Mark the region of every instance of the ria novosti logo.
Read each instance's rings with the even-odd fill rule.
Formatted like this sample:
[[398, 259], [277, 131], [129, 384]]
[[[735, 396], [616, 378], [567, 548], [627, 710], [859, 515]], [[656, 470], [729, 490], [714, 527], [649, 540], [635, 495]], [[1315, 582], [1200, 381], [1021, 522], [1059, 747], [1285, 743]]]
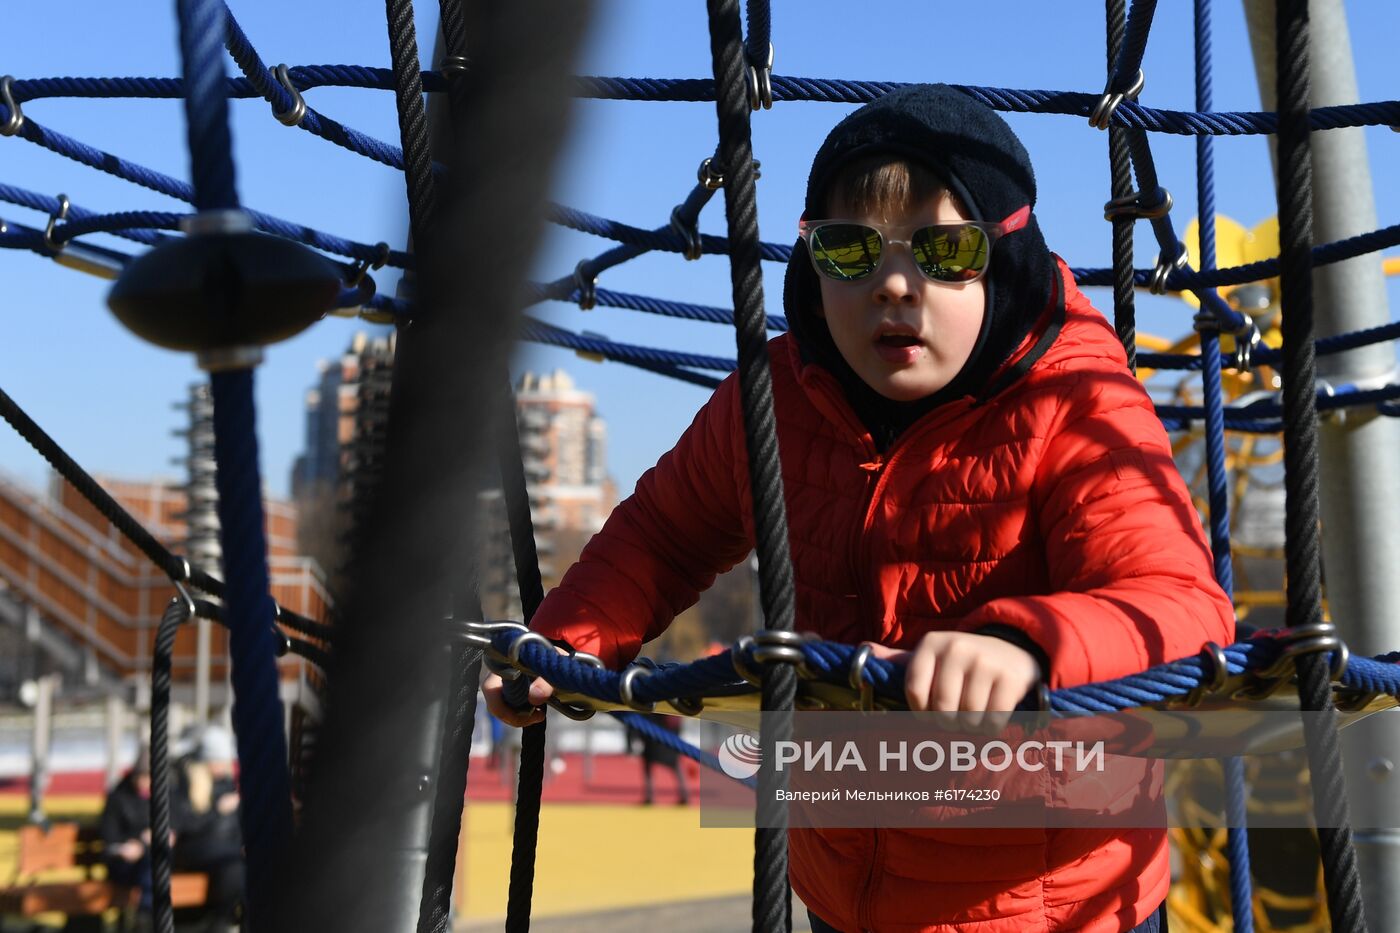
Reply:
[[746, 780], [755, 776], [760, 769], [761, 751], [757, 737], [746, 733], [738, 733], [727, 738], [718, 749], [717, 756], [721, 768], [726, 775], [737, 780]]

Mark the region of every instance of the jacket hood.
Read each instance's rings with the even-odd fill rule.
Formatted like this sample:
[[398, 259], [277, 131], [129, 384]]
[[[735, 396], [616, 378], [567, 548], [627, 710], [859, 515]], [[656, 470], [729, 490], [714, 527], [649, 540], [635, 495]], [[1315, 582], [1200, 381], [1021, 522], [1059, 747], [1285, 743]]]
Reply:
[[[989, 107], [961, 91], [944, 85], [930, 84], [903, 87], [851, 113], [832, 130], [814, 158], [807, 186], [805, 215], [819, 214], [833, 179], [845, 164], [870, 154], [889, 153], [922, 164], [938, 175], [964, 204], [973, 219], [999, 222], [1023, 206], [1035, 207], [1036, 185], [1028, 154], [1008, 125]], [[1026, 336], [1053, 296], [1055, 265], [1033, 213], [1026, 227], [997, 241], [986, 278], [986, 305], [981, 333], [966, 364], [948, 386], [927, 398], [911, 402], [891, 402], [868, 387], [841, 358], [818, 311], [821, 302], [819, 281], [802, 240], [796, 242], [785, 277], [784, 304], [789, 324], [807, 360], [831, 370], [874, 435], [891, 439], [924, 413], [952, 398], [985, 393], [992, 377]]]

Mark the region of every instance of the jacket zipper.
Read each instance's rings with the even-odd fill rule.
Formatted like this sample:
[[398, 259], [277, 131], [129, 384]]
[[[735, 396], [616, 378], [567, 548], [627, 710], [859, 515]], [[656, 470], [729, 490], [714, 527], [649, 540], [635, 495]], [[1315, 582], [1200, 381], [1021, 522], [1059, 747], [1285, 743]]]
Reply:
[[[860, 523], [854, 530], [850, 561], [857, 589], [859, 619], [865, 620], [866, 607], [873, 604], [867, 595], [874, 576], [871, 570], [871, 556], [868, 552], [871, 531], [880, 499], [898, 456], [921, 435], [927, 433], [932, 427], [953, 419], [966, 410], [964, 400], [952, 402], [913, 425], [883, 454], [876, 453], [872, 444], [866, 444], [866, 453], [873, 456], [873, 460], [861, 465], [875, 480]], [[869, 640], [883, 644], [882, 619], [866, 619], [870, 631]]]
[[882, 874], [883, 846], [884, 830], [873, 829], [874, 841], [869, 872], [857, 908], [857, 918], [862, 931], [866, 933], [874, 930], [873, 917], [873, 908], [874, 896]]

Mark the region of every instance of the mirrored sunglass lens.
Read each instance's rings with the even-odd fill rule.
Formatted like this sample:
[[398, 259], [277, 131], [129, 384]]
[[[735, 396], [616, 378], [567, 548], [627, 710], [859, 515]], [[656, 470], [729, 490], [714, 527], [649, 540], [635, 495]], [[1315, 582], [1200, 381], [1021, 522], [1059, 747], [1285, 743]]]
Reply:
[[822, 272], [832, 278], [843, 280], [853, 280], [869, 275], [878, 264], [882, 245], [879, 233], [872, 228], [857, 224], [828, 224], [818, 228], [810, 235], [810, 245], [813, 259]]
[[978, 227], [969, 224], [953, 226], [932, 226], [921, 229], [914, 234], [911, 244], [915, 261], [930, 278], [946, 282], [965, 282], [978, 278], [986, 268], [990, 247], [990, 241], [985, 231]]

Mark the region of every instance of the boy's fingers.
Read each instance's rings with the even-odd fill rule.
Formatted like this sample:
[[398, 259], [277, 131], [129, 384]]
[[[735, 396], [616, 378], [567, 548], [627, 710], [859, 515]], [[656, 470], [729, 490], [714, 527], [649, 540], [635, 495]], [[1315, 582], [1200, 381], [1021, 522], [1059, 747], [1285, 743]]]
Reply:
[[930, 709], [931, 694], [934, 685], [937, 663], [931, 651], [916, 651], [908, 658], [904, 682], [906, 699], [911, 710], [921, 711]]
[[528, 689], [528, 698], [531, 705], [537, 707], [543, 705], [554, 693], [554, 687], [543, 679], [537, 677], [531, 683]]
[[862, 645], [868, 645], [872, 650], [870, 655], [881, 660], [899, 663], [905, 662], [911, 652], [904, 649], [897, 649], [873, 642], [862, 642]]

